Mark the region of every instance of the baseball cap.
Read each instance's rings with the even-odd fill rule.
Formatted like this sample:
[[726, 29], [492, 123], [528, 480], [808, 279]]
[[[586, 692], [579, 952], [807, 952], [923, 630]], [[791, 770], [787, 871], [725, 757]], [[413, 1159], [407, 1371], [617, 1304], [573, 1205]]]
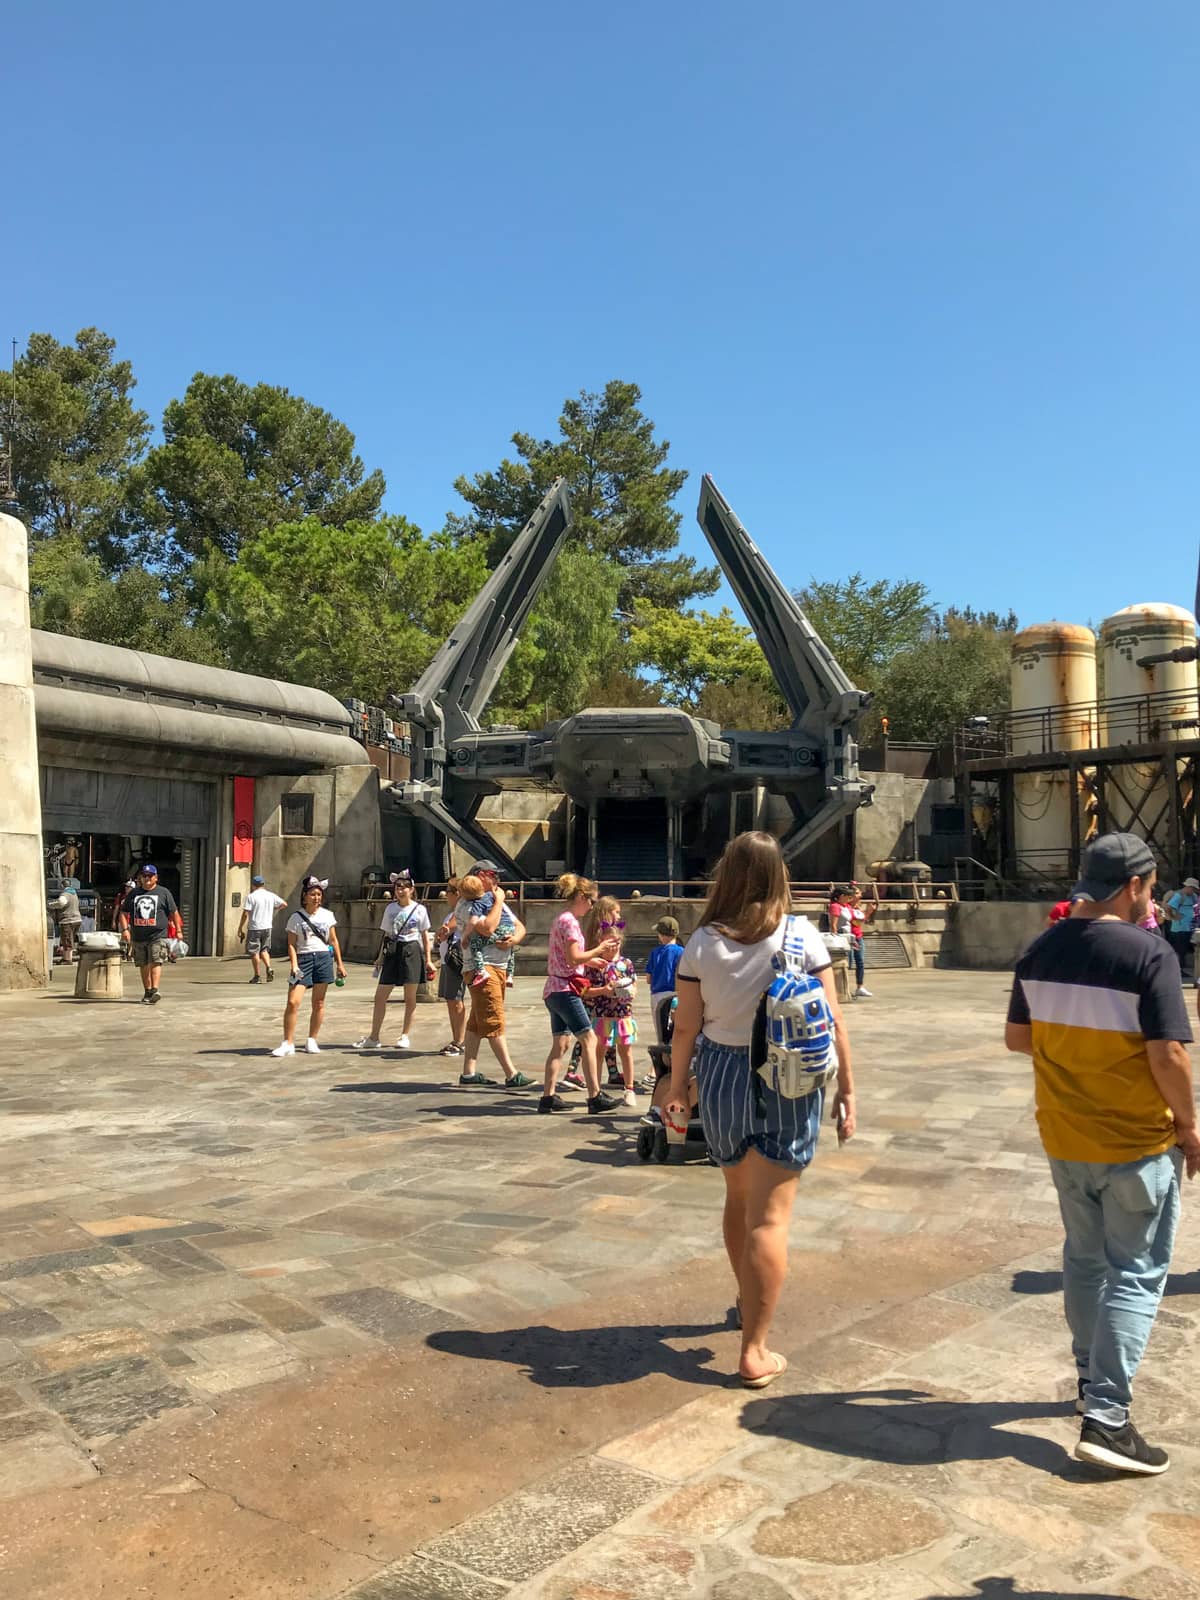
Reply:
[[1182, 887], [1186, 889], [1200, 890], [1200, 880], [1194, 877], [1189, 877], [1185, 879]]
[[663, 916], [655, 925], [655, 932], [664, 935], [679, 936], [679, 923], [673, 916]]
[[471, 869], [471, 873], [476, 875], [484, 873], [490, 873], [498, 876], [501, 872], [499, 865], [490, 859], [485, 858], [475, 863]]
[[1099, 837], [1087, 846], [1082, 856], [1080, 878], [1070, 893], [1072, 899], [1083, 898], [1102, 903], [1111, 898], [1134, 876], [1145, 877], [1157, 868], [1155, 858], [1148, 844], [1136, 835], [1123, 832], [1114, 832]]
[[252, 886], [259, 886], [265, 884], [265, 878], [261, 875], [252, 876]]
[[147, 875], [157, 875], [157, 867], [150, 863], [143, 863], [138, 870], [140, 874]]

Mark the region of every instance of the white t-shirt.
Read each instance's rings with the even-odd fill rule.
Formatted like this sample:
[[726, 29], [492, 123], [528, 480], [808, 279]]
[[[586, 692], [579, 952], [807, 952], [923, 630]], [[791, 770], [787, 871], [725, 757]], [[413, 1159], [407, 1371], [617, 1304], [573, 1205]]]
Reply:
[[[698, 929], [689, 940], [678, 965], [677, 980], [698, 979], [703, 1003], [703, 1033], [712, 1043], [748, 1049], [759, 999], [774, 977], [773, 958], [783, 945], [783, 922], [774, 933], [754, 944], [738, 944], [710, 925]], [[798, 931], [803, 934], [805, 970], [814, 974], [831, 966], [831, 960], [823, 938], [806, 918], [797, 917]]]
[[263, 932], [271, 929], [275, 913], [286, 905], [286, 901], [272, 891], [262, 887], [252, 891], [247, 895], [243, 904], [249, 915], [248, 929], [252, 932]]
[[306, 913], [310, 922], [321, 931], [322, 937], [318, 938], [301, 918], [298, 913], [293, 913], [286, 923], [286, 933], [296, 935], [296, 946], [298, 953], [318, 953], [326, 950], [329, 942], [327, 933], [336, 923], [336, 918], [332, 912], [322, 906], [314, 911]]
[[430, 928], [430, 920], [424, 905], [412, 903], [405, 907], [393, 900], [385, 908], [380, 926], [384, 936], [404, 942], [417, 942]]

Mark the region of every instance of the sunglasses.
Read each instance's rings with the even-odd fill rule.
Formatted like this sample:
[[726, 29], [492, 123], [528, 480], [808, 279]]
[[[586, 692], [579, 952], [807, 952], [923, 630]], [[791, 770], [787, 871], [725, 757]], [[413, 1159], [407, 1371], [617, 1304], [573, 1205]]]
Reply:
[[626, 924], [625, 920], [616, 920], [614, 921], [601, 921], [599, 925], [601, 930], [625, 930]]

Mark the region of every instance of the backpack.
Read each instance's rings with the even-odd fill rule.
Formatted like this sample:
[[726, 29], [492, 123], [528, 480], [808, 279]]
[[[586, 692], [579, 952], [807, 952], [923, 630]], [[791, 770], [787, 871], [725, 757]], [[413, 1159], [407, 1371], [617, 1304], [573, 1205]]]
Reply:
[[836, 1075], [838, 1065], [834, 1037], [834, 1021], [822, 981], [805, 971], [803, 920], [789, 915], [785, 921], [783, 945], [773, 958], [775, 977], [759, 999], [751, 1038], [750, 1065], [758, 1080], [785, 1099], [798, 1099], [823, 1089]]

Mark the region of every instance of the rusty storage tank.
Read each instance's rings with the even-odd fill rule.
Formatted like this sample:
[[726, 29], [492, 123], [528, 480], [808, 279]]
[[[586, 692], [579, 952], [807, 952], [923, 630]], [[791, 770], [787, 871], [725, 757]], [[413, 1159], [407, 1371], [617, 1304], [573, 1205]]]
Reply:
[[[1114, 746], [1178, 740], [1196, 736], [1197, 680], [1195, 662], [1162, 662], [1150, 667], [1139, 667], [1139, 659], [1193, 646], [1196, 641], [1196, 619], [1187, 609], [1166, 602], [1129, 606], [1103, 620], [1100, 630], [1101, 654], [1104, 677], [1104, 699], [1101, 711], [1103, 745]], [[1120, 785], [1107, 785], [1108, 826], [1143, 833], [1154, 828], [1169, 802], [1166, 782], [1158, 761], [1122, 767]]]
[[[1090, 627], [1055, 621], [1026, 627], [1015, 636], [1011, 648], [1011, 753], [1040, 755], [1090, 748], [1096, 743], [1096, 639]], [[1016, 773], [1013, 787], [1015, 811], [1013, 833], [1018, 874], [1033, 879], [1062, 880], [1071, 874], [1071, 807], [1081, 805], [1067, 771]]]

